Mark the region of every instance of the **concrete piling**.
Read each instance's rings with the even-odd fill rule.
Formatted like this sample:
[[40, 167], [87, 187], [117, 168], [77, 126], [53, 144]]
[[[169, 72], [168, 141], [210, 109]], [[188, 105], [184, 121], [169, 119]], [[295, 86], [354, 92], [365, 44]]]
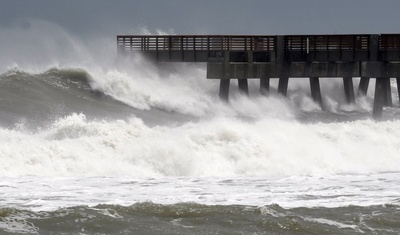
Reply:
[[220, 99], [226, 102], [228, 102], [229, 98], [230, 79], [220, 79], [220, 84], [219, 95]]
[[368, 77], [361, 77], [360, 80], [358, 89], [357, 96], [366, 96], [368, 90], [370, 78]]
[[311, 77], [309, 78], [310, 82], [310, 85], [311, 95], [314, 101], [320, 105], [321, 109], [323, 109], [322, 97], [321, 94], [319, 78], [317, 77]]
[[382, 115], [383, 110], [384, 98], [385, 79], [383, 78], [376, 78], [375, 91], [373, 109], [373, 111], [372, 115], [374, 119], [380, 119]]
[[269, 95], [270, 83], [270, 78], [266, 77], [265, 78], [261, 78], [260, 81], [260, 91], [261, 95], [267, 96]]
[[283, 76], [279, 78], [278, 89], [278, 93], [284, 96], [285, 97], [287, 96], [287, 92], [288, 88], [289, 77], [285, 76]]
[[354, 90], [353, 81], [352, 77], [343, 77], [343, 82], [345, 94], [346, 102], [349, 104], [355, 103], [355, 99]]
[[383, 105], [386, 107], [392, 107], [392, 98], [391, 93], [390, 78], [383, 78], [384, 85], [383, 94]]
[[400, 78], [396, 78], [397, 88], [399, 100], [399, 106], [400, 104]]
[[247, 95], [247, 96], [249, 95], [248, 84], [248, 80], [245, 78], [240, 78], [239, 80], [238, 78], [238, 83], [239, 91], [243, 94]]

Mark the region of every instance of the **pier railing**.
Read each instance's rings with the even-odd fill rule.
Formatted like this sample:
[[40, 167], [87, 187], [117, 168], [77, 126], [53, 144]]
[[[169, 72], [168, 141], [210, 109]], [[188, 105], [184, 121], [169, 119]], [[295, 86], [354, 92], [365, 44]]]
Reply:
[[[166, 36], [162, 35], [158, 36], [154, 35], [118, 35], [117, 42], [119, 47], [129, 51], [144, 50], [215, 50], [252, 51], [268, 51], [275, 50], [277, 36], [268, 36], [254, 35], [250, 36], [230, 35], [218, 35], [212, 36], [190, 35]], [[370, 35], [290, 35], [284, 36], [285, 46], [285, 50], [318, 51], [349, 50], [369, 50]], [[394, 48], [399, 49], [400, 41], [400, 35], [381, 35], [380, 47], [384, 49]]]
[[370, 39], [369, 35], [311, 35], [307, 36], [303, 35], [297, 36], [285, 36], [285, 46], [286, 50], [299, 50], [304, 51], [308, 50], [317, 51], [325, 51], [348, 50], [369, 50], [369, 43]]
[[219, 35], [211, 36], [191, 35], [179, 36], [152, 36], [119, 35], [117, 38], [118, 48], [128, 51], [144, 50], [145, 51], [182, 50], [205, 50], [209, 51], [213, 50], [228, 51], [267, 51], [274, 50], [275, 46], [275, 36], [238, 36], [240, 35], [230, 36]]
[[[258, 52], [264, 52], [263, 56], [268, 60], [277, 55], [277, 51], [283, 49], [286, 58], [290, 61], [365, 61], [379, 59], [377, 60], [390, 61], [395, 60], [400, 61], [400, 34], [389, 34], [371, 35], [362, 34], [358, 35], [288, 35], [284, 36], [256, 35], [121, 35], [117, 36], [117, 42], [119, 53], [126, 53], [140, 51], [144, 52], [158, 60], [168, 61], [170, 57], [172, 61], [185, 61], [202, 62], [216, 55], [220, 56], [222, 51], [229, 51], [233, 53], [238, 53], [251, 51]], [[377, 40], [371, 41], [374, 36]]]

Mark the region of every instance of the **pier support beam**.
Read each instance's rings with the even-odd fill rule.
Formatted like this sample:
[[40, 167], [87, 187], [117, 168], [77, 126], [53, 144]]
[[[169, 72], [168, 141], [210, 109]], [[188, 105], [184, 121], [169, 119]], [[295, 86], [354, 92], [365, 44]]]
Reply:
[[279, 78], [278, 89], [278, 93], [284, 96], [285, 97], [287, 96], [287, 92], [288, 86], [289, 77], [285, 76], [283, 76]]
[[384, 98], [383, 105], [387, 107], [392, 107], [392, 100], [391, 93], [390, 78], [384, 78]]
[[266, 77], [265, 78], [261, 78], [260, 81], [260, 91], [261, 95], [268, 96], [269, 94], [270, 82], [270, 78]]
[[320, 106], [322, 110], [323, 108], [322, 99], [321, 94], [319, 78], [317, 77], [310, 77], [310, 83], [311, 95], [314, 101], [315, 102], [317, 102]]
[[349, 104], [355, 103], [355, 99], [354, 90], [353, 81], [352, 77], [343, 77], [344, 90], [345, 92], [346, 102]]
[[226, 102], [228, 102], [229, 98], [230, 79], [220, 79], [220, 84], [219, 95], [220, 99]]
[[400, 78], [396, 78], [397, 88], [399, 100], [399, 107], [400, 105]]
[[238, 83], [239, 91], [244, 94], [248, 96], [249, 95], [248, 86], [248, 79], [244, 78], [240, 78], [239, 80], [238, 78]]
[[361, 77], [359, 84], [357, 95], [358, 97], [362, 96], [366, 96], [367, 94], [368, 89], [369, 85], [370, 78], [368, 77]]
[[382, 115], [384, 99], [385, 79], [383, 78], [376, 78], [375, 93], [374, 97], [373, 112], [373, 118], [376, 119], [380, 119]]

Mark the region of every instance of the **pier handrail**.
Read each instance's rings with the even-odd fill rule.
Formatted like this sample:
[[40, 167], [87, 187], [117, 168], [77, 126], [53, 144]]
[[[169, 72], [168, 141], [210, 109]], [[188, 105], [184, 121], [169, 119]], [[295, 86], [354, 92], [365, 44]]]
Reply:
[[275, 36], [241, 35], [156, 35], [118, 35], [117, 38], [118, 47], [123, 50], [128, 51], [136, 51], [140, 50], [145, 51], [154, 51], [179, 50], [183, 51], [188, 50], [202, 50], [206, 51], [217, 50], [242, 51], [270, 51], [275, 49]]
[[[201, 50], [208, 51], [212, 50], [245, 51], [271, 51], [276, 49], [276, 38], [279, 36], [263, 35], [117, 35], [117, 42], [118, 46], [121, 50], [128, 51], [157, 51], [178, 50], [182, 51], [191, 50]], [[283, 36], [284, 40], [284, 47], [286, 51], [330, 51], [339, 50], [348, 51], [352, 50], [359, 51], [368, 51], [370, 46], [370, 35], [366, 34], [354, 35], [345, 35], [289, 35]], [[379, 49], [384, 51], [387, 50], [400, 50], [400, 34], [381, 34], [379, 37]]]
[[379, 43], [380, 50], [400, 50], [400, 34], [383, 34], [381, 35], [380, 36], [380, 45]]
[[314, 51], [338, 51], [345, 50], [349, 51], [353, 50], [362, 51], [368, 51], [370, 44], [370, 35], [291, 35], [287, 36], [284, 36], [285, 42], [285, 50], [290, 51], [303, 51], [307, 50]]

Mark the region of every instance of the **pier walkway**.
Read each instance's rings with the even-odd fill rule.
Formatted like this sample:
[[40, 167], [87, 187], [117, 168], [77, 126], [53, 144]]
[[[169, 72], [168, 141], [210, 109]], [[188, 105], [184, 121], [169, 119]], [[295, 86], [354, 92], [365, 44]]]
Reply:
[[220, 86], [219, 95], [221, 99], [228, 100], [231, 79], [238, 79], [238, 87], [241, 92], [248, 94], [248, 79], [260, 79], [260, 92], [267, 96], [269, 92], [270, 78], [279, 78], [278, 92], [286, 97], [287, 93], [289, 78], [309, 78], [312, 99], [323, 107], [319, 77], [343, 78], [344, 91], [343, 93], [348, 103], [355, 103], [355, 95], [353, 83], [353, 77], [360, 77], [357, 95], [366, 95], [370, 79], [376, 78], [373, 111], [373, 118], [381, 118], [384, 106], [392, 106], [390, 78], [396, 78], [398, 91], [400, 92], [400, 34], [373, 34], [369, 35], [279, 35], [272, 36], [264, 35], [163, 35], [159, 36], [149, 35], [117, 35], [118, 56], [126, 56], [138, 52], [147, 58], [156, 62], [200, 62], [207, 63], [207, 79], [220, 79]]

